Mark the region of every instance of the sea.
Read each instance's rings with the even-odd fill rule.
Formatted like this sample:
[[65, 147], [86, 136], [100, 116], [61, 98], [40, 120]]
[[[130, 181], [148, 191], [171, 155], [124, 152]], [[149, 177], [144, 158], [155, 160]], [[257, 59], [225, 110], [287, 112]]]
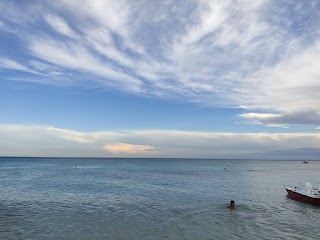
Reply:
[[[300, 161], [232, 160], [187, 159], [144, 159], [132, 158], [128, 159], [96, 158], [10, 158], [2, 157], [0, 161], [0, 240], [21, 239], [109, 239], [116, 240], [125, 239], [132, 240], [183, 239], [198, 240], [214, 239], [299, 239], [311, 240], [320, 239], [319, 223], [320, 207], [314, 205], [296, 201], [287, 197], [284, 186], [301, 186], [307, 181], [319, 187], [320, 177], [320, 161], [309, 161], [308, 165]], [[234, 200], [236, 207], [232, 211], [228, 207], [230, 200]]]

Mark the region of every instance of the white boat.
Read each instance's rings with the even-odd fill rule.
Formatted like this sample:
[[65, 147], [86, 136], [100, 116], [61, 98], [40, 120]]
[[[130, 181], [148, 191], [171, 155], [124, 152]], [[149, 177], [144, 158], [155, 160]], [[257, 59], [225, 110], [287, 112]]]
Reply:
[[285, 187], [289, 197], [293, 199], [298, 200], [304, 201], [320, 205], [320, 191], [318, 188], [314, 188], [309, 182], [306, 182], [305, 186], [303, 188], [297, 187], [291, 188], [293, 187]]

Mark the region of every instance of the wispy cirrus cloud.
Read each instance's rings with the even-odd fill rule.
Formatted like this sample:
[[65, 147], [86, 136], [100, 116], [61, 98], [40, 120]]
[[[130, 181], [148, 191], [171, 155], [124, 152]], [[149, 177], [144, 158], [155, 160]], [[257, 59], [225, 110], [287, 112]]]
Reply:
[[247, 106], [248, 110], [253, 109], [261, 109], [274, 112], [270, 115], [263, 113], [249, 114], [242, 114], [243, 117], [256, 120], [262, 123], [289, 124], [307, 124], [316, 125], [320, 123], [319, 98], [318, 92], [320, 91], [320, 87], [318, 79], [320, 75], [317, 64], [320, 60], [320, 45], [318, 44], [307, 49], [301, 50], [301, 52], [284, 60], [272, 68], [270, 67], [264, 68], [256, 72], [246, 80], [244, 80], [242, 86], [240, 86], [242, 93], [249, 93], [238, 95]]
[[76, 37], [76, 34], [63, 19], [55, 15], [50, 15], [50, 14], [46, 16], [45, 15], [45, 19], [52, 28], [56, 31], [60, 33], [69, 37]]
[[38, 74], [38, 72], [13, 60], [6, 58], [0, 58], [0, 69], [4, 69], [20, 71], [28, 72], [29, 73]]
[[[61, 0], [57, 1], [30, 1], [28, 5], [10, 1], [3, 1], [0, 6], [4, 11], [0, 21], [4, 34], [15, 34], [22, 57], [18, 57], [2, 51], [2, 69], [9, 69], [34, 74], [34, 78], [45, 75], [52, 77], [52, 81], [63, 81], [68, 78], [68, 83], [91, 82], [103, 88], [112, 88], [137, 94], [167, 98], [175, 97], [215, 107], [245, 107], [242, 117], [267, 125], [304, 124], [319, 125], [319, 70], [320, 5], [319, 1], [290, 2], [270, 0], [248, 1], [156, 1], [94, 0], [72, 1]], [[40, 66], [46, 66], [53, 71], [46, 71]]]
[[0, 156], [53, 156], [86, 157], [191, 157], [198, 158], [248, 158], [253, 159], [257, 158], [266, 159], [319, 159], [320, 145], [320, 137], [319, 133], [235, 133], [227, 132], [223, 133], [211, 132], [177, 131], [153, 130], [141, 130], [122, 132], [109, 131], [89, 132], [83, 132], [43, 125], [24, 125], [0, 124], [0, 133], [2, 137], [0, 139]]

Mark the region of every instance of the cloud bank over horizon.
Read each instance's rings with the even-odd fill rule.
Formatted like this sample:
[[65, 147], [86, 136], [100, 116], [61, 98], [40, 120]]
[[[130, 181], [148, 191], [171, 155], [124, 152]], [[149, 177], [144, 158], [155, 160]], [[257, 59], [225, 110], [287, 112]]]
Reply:
[[148, 157], [185, 158], [256, 159], [312, 159], [319, 160], [320, 152], [320, 133], [234, 133], [226, 132], [222, 133], [212, 132], [149, 130], [124, 131], [120, 132], [110, 131], [88, 132], [83, 132], [42, 125], [16, 125], [0, 124], [0, 156], [19, 156], [42, 157]]
[[[320, 90], [320, 26], [320, 1], [278, 1], [272, 0], [228, 1], [211, 1], [207, 0], [193, 1], [170, 1], [82, 0], [30, 1], [1, 1], [0, 34], [5, 41], [13, 43], [0, 53], [0, 71], [6, 76], [2, 80], [10, 80], [57, 85], [93, 86], [98, 89], [113, 89], [143, 96], [170, 99], [181, 99], [211, 107], [242, 108], [244, 113], [239, 115], [250, 122], [274, 126], [284, 126], [292, 124], [313, 125], [320, 126], [319, 94]], [[20, 54], [10, 54], [14, 51]]]

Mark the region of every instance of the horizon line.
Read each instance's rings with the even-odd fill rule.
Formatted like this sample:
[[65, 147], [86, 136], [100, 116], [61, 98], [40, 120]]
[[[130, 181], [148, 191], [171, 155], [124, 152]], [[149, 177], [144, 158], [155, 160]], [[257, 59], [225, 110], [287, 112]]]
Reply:
[[320, 161], [320, 159], [264, 159], [244, 158], [204, 158], [178, 157], [61, 157], [53, 156], [49, 157], [49, 156], [45, 157], [41, 156], [0, 156], [0, 160], [2, 158], [39, 158], [58, 159], [56, 158], [65, 159], [134, 159], [132, 160], [139, 159], [154, 159], [152, 160], [159, 159], [168, 160], [172, 159], [181, 160], [214, 160], [212, 161], [221, 160], [235, 160], [246, 161], [244, 160], [251, 161]]

